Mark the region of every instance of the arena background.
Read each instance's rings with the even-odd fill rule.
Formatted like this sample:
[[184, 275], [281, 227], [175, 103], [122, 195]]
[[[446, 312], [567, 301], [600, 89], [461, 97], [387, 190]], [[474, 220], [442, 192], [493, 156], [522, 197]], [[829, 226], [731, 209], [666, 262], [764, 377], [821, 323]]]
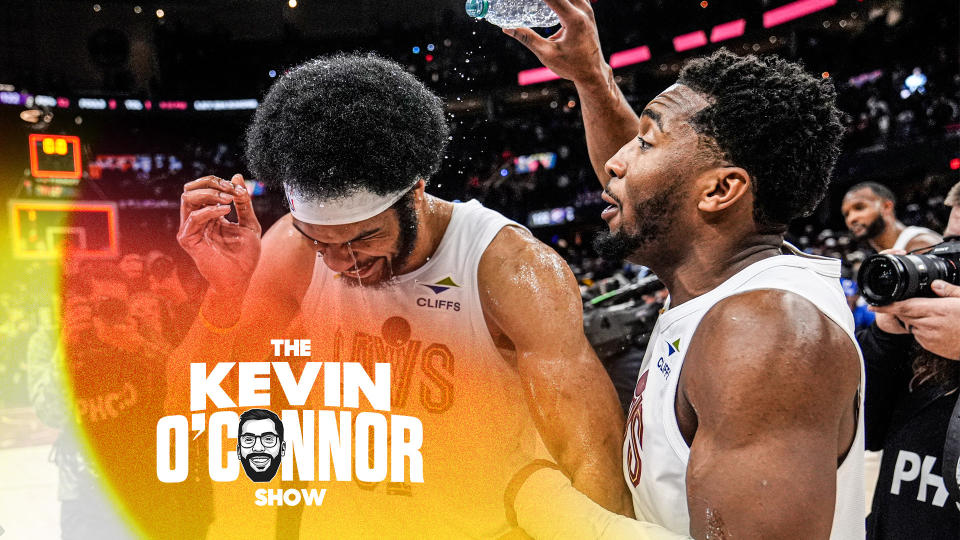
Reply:
[[[620, 390], [632, 389], [644, 341], [662, 297], [641, 267], [597, 258], [589, 242], [602, 225], [600, 191], [587, 157], [578, 99], [571, 83], [552, 78], [527, 50], [488, 23], [467, 18], [461, 0], [352, 1], [291, 0], [129, 1], [13, 0], [0, 5], [0, 402], [0, 527], [42, 538], [58, 538], [57, 466], [47, 459], [58, 430], [42, 419], [44, 393], [30, 390], [44, 375], [38, 336], [58, 334], [62, 275], [81, 271], [83, 261], [139, 254], [152, 290], [187, 314], [204, 285], [175, 241], [182, 183], [209, 173], [225, 177], [244, 170], [241, 140], [253, 108], [277, 75], [312, 56], [338, 51], [373, 51], [400, 62], [445, 100], [452, 136], [444, 164], [427, 191], [449, 200], [476, 199], [525, 225], [567, 259], [582, 285], [590, 336]], [[834, 80], [847, 131], [832, 190], [812, 217], [792, 224], [789, 239], [809, 252], [843, 258], [850, 276], [870, 248], [852, 241], [839, 214], [840, 196], [854, 183], [873, 180], [891, 187], [898, 197], [897, 213], [903, 223], [943, 230], [947, 212], [941, 200], [960, 172], [960, 48], [958, 44], [960, 9], [956, 1], [836, 0], [704, 0], [594, 0], [603, 48], [629, 101], [639, 107], [674, 80], [683, 61], [723, 46], [738, 53], [775, 54], [803, 61], [809, 70]], [[255, 208], [265, 229], [287, 210], [279, 193], [257, 193]], [[631, 303], [631, 320], [606, 317], [603, 305]], [[64, 247], [88, 255], [63, 262]]]

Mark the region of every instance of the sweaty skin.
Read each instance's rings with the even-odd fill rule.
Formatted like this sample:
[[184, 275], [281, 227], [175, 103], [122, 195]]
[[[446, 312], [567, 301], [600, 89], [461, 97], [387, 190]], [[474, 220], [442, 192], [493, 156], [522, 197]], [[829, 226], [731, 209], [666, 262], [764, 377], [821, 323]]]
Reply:
[[[691, 534], [697, 538], [813, 538], [829, 536], [833, 516], [837, 468], [855, 437], [860, 363], [854, 344], [844, 332], [804, 298], [781, 290], [762, 290], [736, 295], [716, 304], [700, 325], [685, 360], [675, 405], [679, 426], [691, 448], [686, 480]], [[680, 84], [666, 89], [637, 116], [618, 89], [600, 51], [595, 22], [589, 0], [544, 0], [561, 18], [562, 29], [547, 39], [526, 28], [504, 31], [527, 46], [549, 69], [574, 82], [579, 92], [590, 157], [611, 206], [603, 215], [611, 232], [636, 239], [630, 260], [650, 266], [667, 286], [673, 307], [704, 294], [752, 263], [780, 254], [782, 231], [758, 228], [752, 217], [754, 203], [749, 172], [717, 157], [687, 121], [710, 102], [708, 97]], [[670, 225], [653, 234], [643, 234], [652, 225], [643, 221], [650, 209], [665, 210]], [[598, 518], [586, 510], [581, 514], [531, 516], [531, 522]], [[632, 534], [639, 539], [650, 530], [638, 525]], [[629, 538], [627, 533], [610, 538]]]
[[[230, 182], [209, 176], [187, 184], [182, 199], [180, 242], [210, 283], [201, 314], [169, 364], [170, 386], [182, 393], [168, 396], [170, 407], [186, 403], [188, 361], [202, 351], [205, 361], [258, 361], [270, 355], [270, 340], [292, 326], [311, 280], [317, 257], [335, 271], [369, 285], [423, 266], [437, 248], [452, 214], [453, 204], [425, 194], [422, 180], [414, 189], [419, 230], [414, 248], [402, 266], [396, 268], [398, 223], [395, 210], [388, 210], [362, 222], [338, 226], [320, 226], [296, 222], [289, 214], [280, 219], [260, 240], [260, 228], [239, 174]], [[544, 443], [577, 486], [608, 510], [632, 515], [629, 497], [620, 473], [619, 450], [624, 423], [614, 388], [583, 334], [580, 295], [574, 277], [560, 257], [528, 233], [515, 228], [505, 228], [488, 247], [478, 269], [482, 306], [489, 331], [509, 364], [516, 369], [526, 389], [528, 405]], [[238, 209], [239, 223], [225, 221], [232, 201]]]
[[575, 278], [565, 261], [555, 252], [520, 229], [509, 227], [501, 230], [482, 257], [478, 271], [483, 309], [492, 336], [505, 336], [514, 350], [516, 366], [524, 383], [529, 407], [539, 430], [549, 450], [576, 487], [605, 507], [632, 516], [632, 506], [620, 472], [620, 451], [624, 422], [619, 404], [613, 398], [613, 385], [582, 332], [582, 305]]

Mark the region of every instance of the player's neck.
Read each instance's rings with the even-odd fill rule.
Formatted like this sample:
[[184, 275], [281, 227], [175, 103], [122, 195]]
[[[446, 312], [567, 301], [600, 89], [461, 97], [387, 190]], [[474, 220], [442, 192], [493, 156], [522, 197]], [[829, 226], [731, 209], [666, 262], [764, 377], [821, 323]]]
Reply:
[[883, 232], [869, 241], [870, 245], [878, 252], [892, 248], [900, 235], [906, 227], [904, 224], [895, 219], [894, 219], [892, 224], [888, 223]]
[[773, 256], [780, 255], [783, 238], [783, 234], [762, 234], [756, 233], [736, 240], [729, 236], [715, 238], [705, 242], [697, 242], [688, 248], [685, 255], [668, 268], [654, 270], [666, 286], [670, 294], [671, 306], [677, 306], [712, 290], [734, 275], [752, 264]]
[[423, 266], [432, 258], [439, 246], [444, 236], [451, 219], [454, 204], [424, 193], [424, 200], [418, 211], [419, 225], [417, 239], [413, 251], [399, 273], [405, 274], [416, 270]]

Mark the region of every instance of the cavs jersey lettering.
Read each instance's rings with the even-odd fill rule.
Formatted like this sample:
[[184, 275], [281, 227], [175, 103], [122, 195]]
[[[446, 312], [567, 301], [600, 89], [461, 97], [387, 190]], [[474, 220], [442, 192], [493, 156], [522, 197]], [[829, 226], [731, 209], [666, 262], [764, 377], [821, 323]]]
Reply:
[[[490, 335], [483, 314], [476, 271], [484, 251], [503, 227], [519, 225], [473, 201], [454, 205], [452, 217], [436, 251], [423, 266], [383, 286], [363, 287], [334, 273], [318, 258], [312, 280], [302, 305], [302, 320], [312, 344], [312, 362], [360, 362], [372, 375], [375, 362], [391, 364], [391, 412], [420, 418], [424, 429], [422, 449], [425, 482], [411, 485], [364, 485], [359, 493], [347, 493], [341, 485], [328, 485], [328, 499], [319, 511], [304, 512], [302, 537], [332, 537], [377, 537], [386, 533], [393, 537], [495, 537], [509, 532], [503, 505], [503, 492], [512, 475], [535, 456], [542, 457], [545, 451], [529, 412], [517, 372], [503, 358]], [[328, 513], [345, 511], [348, 499], [355, 500], [359, 515], [348, 518]], [[333, 523], [347, 523], [350, 528], [338, 529]]]

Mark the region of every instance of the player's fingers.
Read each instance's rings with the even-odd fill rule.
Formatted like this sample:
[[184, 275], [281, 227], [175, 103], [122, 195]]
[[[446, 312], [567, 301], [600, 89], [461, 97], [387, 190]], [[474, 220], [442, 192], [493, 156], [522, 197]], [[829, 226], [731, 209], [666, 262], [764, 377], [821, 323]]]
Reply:
[[503, 32], [517, 40], [539, 57], [547, 53], [551, 45], [549, 41], [539, 35], [534, 31], [528, 28], [504, 28]]
[[220, 190], [208, 188], [199, 188], [188, 191], [184, 191], [181, 195], [180, 216], [181, 224], [185, 221], [188, 215], [193, 211], [205, 206], [221, 204], [225, 204], [229, 205], [234, 199], [234, 195]]
[[251, 196], [245, 185], [243, 177], [239, 174], [235, 174], [230, 181], [234, 187], [234, 201], [237, 211], [239, 225], [253, 230], [260, 234], [261, 228], [253, 208]]
[[590, 0], [570, 0], [570, 3], [575, 7], [585, 11], [592, 10], [592, 8]]
[[224, 216], [230, 212], [231, 207], [228, 205], [217, 205], [215, 206], [208, 206], [191, 212], [181, 225], [177, 238], [179, 243], [185, 248], [196, 244], [201, 241], [204, 228], [211, 222]]
[[564, 37], [566, 29], [562, 26], [558, 31], [548, 37], [547, 40], [550, 41], [555, 42], [560, 40]]
[[562, 25], [566, 26], [576, 18], [583, 16], [583, 11], [575, 5], [575, 1], [569, 0], [543, 0], [559, 17]]
[[221, 191], [230, 192], [232, 191], [233, 187], [228, 181], [213, 175], [208, 175], [186, 183], [184, 186], [184, 191], [189, 191], [203, 188], [216, 189]]

